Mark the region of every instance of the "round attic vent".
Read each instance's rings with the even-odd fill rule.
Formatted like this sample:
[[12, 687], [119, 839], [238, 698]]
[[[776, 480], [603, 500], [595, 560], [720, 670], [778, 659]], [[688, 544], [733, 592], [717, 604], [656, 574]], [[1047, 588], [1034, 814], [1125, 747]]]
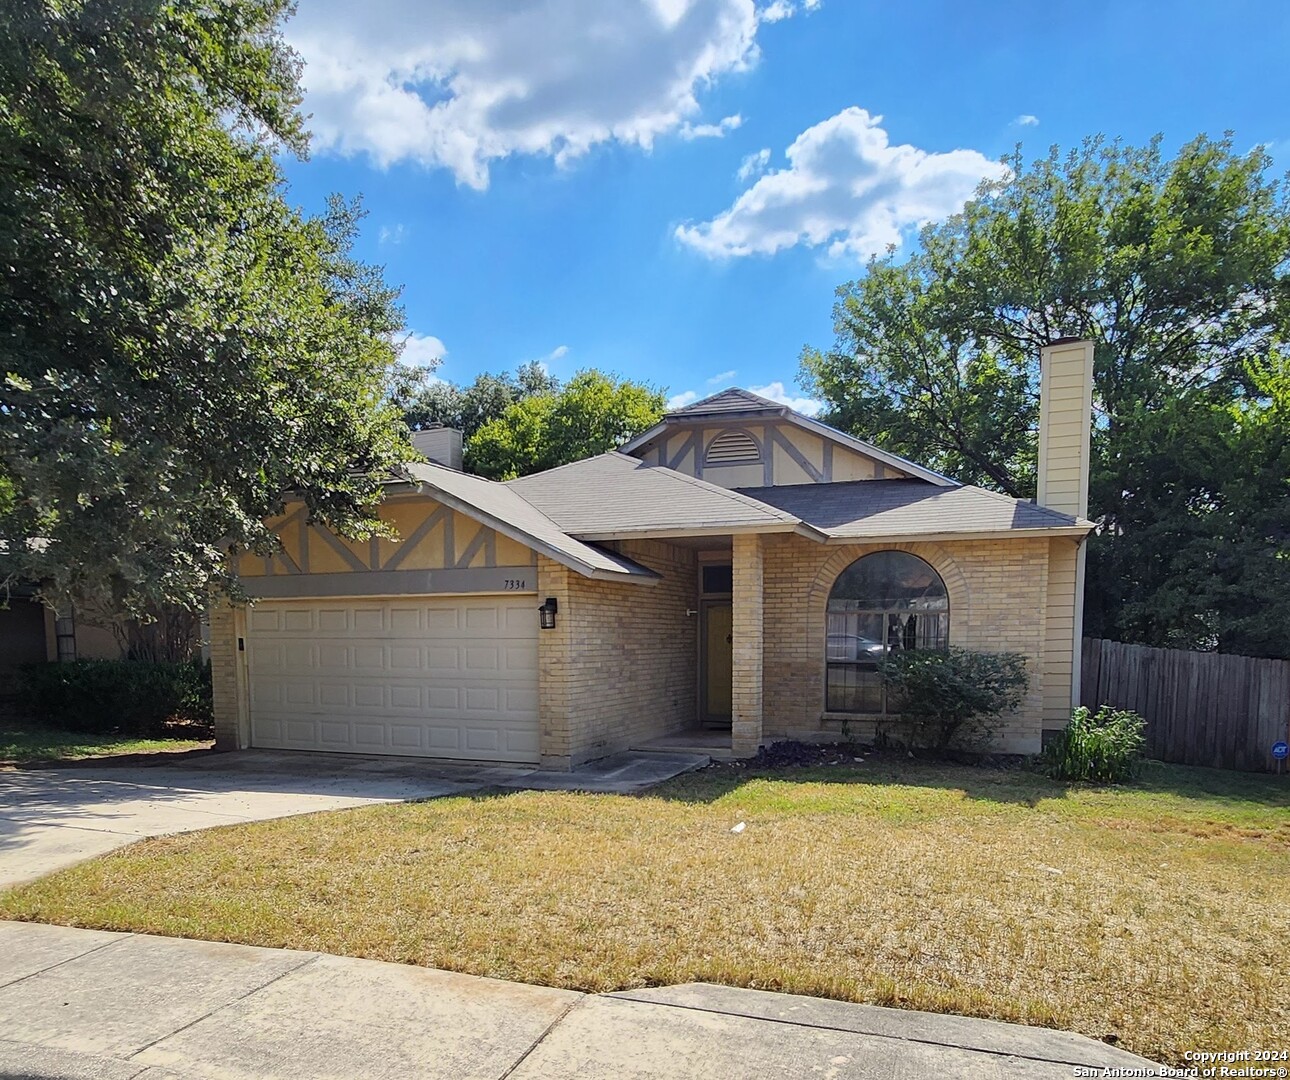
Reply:
[[705, 457], [705, 466], [722, 466], [756, 464], [761, 462], [761, 451], [756, 441], [744, 431], [727, 431], [720, 434], [709, 443]]

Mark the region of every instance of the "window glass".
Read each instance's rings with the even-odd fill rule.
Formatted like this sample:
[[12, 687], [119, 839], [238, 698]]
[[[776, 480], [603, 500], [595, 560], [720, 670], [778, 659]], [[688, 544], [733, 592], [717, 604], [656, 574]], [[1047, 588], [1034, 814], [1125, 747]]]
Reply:
[[732, 565], [703, 565], [702, 570], [702, 593], [732, 593], [733, 585], [733, 578]]
[[827, 679], [826, 708], [830, 711], [882, 714], [887, 711], [879, 664], [895, 650], [947, 648], [950, 618], [948, 596], [939, 574], [925, 561], [905, 552], [886, 551], [862, 557], [846, 569], [837, 579], [827, 604], [826, 649]]

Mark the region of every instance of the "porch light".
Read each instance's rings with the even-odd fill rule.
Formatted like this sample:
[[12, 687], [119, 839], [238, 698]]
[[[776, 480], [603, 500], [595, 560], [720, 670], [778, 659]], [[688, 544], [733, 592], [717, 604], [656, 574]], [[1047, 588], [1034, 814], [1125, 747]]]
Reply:
[[545, 630], [554, 628], [556, 624], [556, 616], [558, 608], [558, 603], [557, 598], [552, 597], [548, 597], [538, 609], [540, 618], [540, 628]]

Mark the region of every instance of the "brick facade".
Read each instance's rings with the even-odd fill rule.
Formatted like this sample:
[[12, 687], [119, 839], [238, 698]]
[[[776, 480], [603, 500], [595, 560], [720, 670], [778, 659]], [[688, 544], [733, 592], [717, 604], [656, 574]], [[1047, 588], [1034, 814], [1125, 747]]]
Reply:
[[664, 575], [655, 585], [630, 585], [590, 580], [543, 556], [538, 559], [539, 598], [556, 597], [559, 607], [555, 629], [539, 631], [539, 709], [542, 762], [545, 767], [566, 768], [628, 748], [632, 744], [690, 726], [696, 715], [698, 631], [695, 597], [697, 565], [694, 551], [654, 540], [615, 544], [620, 553]]
[[[1049, 587], [1050, 542], [1047, 538], [829, 546], [792, 534], [732, 537], [733, 750], [751, 756], [759, 745], [781, 738], [829, 739], [841, 732], [842, 716], [825, 714], [825, 607], [836, 576], [861, 555], [894, 547], [926, 559], [943, 577], [950, 597], [951, 643], [982, 651], [1019, 651], [1030, 658], [1032, 679], [1025, 704], [1005, 722], [996, 745], [1002, 750], [1037, 752], [1046, 712], [1050, 726], [1057, 721], [1061, 696], [1069, 697], [1069, 662], [1053, 636], [1070, 635], [1067, 559], [1054, 563], [1061, 585]], [[538, 601], [554, 596], [560, 605], [555, 629], [539, 631], [539, 736], [543, 766], [565, 769], [696, 724], [698, 713], [698, 616], [696, 553], [692, 549], [659, 541], [633, 541], [615, 545], [618, 551], [663, 575], [655, 585], [631, 585], [590, 580], [542, 555], [538, 560]], [[211, 654], [217, 746], [230, 749], [246, 745], [244, 707], [239, 696], [237, 638], [244, 612], [220, 601], [210, 610]], [[872, 733], [872, 724], [850, 719], [849, 730], [862, 737]], [[1048, 611], [1055, 595], [1064, 610]]]
[[[795, 535], [765, 536], [765, 577], [764, 742], [779, 738], [818, 738], [841, 731], [841, 715], [825, 715], [825, 614], [828, 595], [837, 576], [858, 557], [878, 550], [899, 549], [924, 558], [942, 577], [950, 595], [950, 643], [979, 651], [1016, 651], [1030, 657], [1031, 681], [1024, 705], [1005, 720], [996, 743], [1000, 750], [1029, 753], [1039, 749], [1044, 699], [1043, 687], [1049, 542], [1046, 538], [1006, 540], [825, 546]], [[872, 732], [872, 724], [850, 720], [849, 729], [863, 737]]]
[[765, 603], [765, 539], [757, 534], [734, 535], [732, 542], [732, 642], [733, 664], [732, 687], [732, 749], [737, 756], [754, 756], [763, 740], [764, 727], [765, 649], [764, 625]]

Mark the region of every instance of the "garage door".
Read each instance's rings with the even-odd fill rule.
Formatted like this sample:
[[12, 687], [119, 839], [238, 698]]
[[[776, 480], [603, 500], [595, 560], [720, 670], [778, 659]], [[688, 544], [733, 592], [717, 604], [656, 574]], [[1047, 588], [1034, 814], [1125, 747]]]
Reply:
[[249, 610], [246, 643], [253, 745], [258, 747], [518, 762], [538, 762], [537, 669], [537, 606], [532, 598], [482, 596], [470, 598], [409, 598], [387, 601], [262, 601]]

